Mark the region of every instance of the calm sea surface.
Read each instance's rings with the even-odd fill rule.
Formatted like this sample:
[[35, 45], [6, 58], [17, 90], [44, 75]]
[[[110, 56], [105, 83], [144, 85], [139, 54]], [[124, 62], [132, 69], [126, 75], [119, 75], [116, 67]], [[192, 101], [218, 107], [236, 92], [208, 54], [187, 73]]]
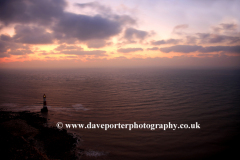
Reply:
[[148, 69], [83, 69], [61, 70], [0, 70], [0, 108], [15, 111], [28, 110], [34, 112], [39, 112], [42, 107], [42, 97], [45, 92], [47, 99], [47, 103], [49, 111], [47, 115], [42, 115], [49, 119], [49, 125], [55, 126], [57, 122], [69, 123], [88, 124], [89, 122], [97, 124], [131, 124], [135, 122], [139, 124], [143, 123], [152, 124], [162, 124], [171, 122], [177, 124], [191, 124], [197, 122], [200, 124], [201, 129], [168, 129], [164, 131], [163, 129], [157, 129], [153, 131], [149, 129], [134, 129], [130, 131], [127, 129], [109, 129], [106, 131], [102, 129], [68, 129], [68, 132], [74, 133], [82, 138], [79, 147], [85, 149], [85, 155], [81, 159], [125, 159], [129, 160], [142, 159], [198, 159], [227, 157], [236, 153], [239, 149], [240, 125], [240, 70], [214, 70], [152, 69]]

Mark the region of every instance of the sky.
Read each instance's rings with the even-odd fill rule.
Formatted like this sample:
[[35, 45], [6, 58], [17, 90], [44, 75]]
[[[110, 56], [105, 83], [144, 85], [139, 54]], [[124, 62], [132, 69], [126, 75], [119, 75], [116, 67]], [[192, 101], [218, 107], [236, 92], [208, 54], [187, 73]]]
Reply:
[[240, 0], [113, 0], [103, 0], [99, 1], [79, 0], [0, 0], [0, 68], [78, 68], [91, 67], [95, 68], [102, 67], [185, 67], [191, 68], [198, 67], [211, 67], [240, 68]]

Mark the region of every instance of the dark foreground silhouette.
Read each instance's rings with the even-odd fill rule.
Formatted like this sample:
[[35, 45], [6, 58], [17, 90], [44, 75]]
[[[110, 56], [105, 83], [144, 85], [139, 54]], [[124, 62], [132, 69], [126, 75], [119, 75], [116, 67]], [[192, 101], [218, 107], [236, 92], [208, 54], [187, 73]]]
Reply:
[[68, 134], [66, 130], [59, 130], [55, 128], [51, 127], [47, 127], [44, 125], [47, 121], [45, 118], [41, 117], [36, 113], [24, 112], [14, 112], [0, 111], [0, 124], [1, 132], [0, 137], [1, 153], [1, 157], [6, 157], [3, 159], [76, 159], [75, 150], [77, 139], [72, 136], [74, 135]]

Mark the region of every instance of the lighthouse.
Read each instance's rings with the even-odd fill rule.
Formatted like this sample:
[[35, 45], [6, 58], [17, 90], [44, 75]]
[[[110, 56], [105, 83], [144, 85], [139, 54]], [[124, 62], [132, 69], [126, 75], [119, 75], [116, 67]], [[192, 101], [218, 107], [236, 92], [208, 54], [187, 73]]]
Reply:
[[46, 99], [46, 95], [44, 93], [43, 98], [43, 109], [42, 107], [41, 112], [48, 112]]

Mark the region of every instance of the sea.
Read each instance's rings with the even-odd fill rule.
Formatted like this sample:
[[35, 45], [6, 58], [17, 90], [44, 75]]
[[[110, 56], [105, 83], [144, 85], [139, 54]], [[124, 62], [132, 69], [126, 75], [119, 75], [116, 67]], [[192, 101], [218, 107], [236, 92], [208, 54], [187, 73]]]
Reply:
[[[17, 111], [25, 111], [36, 112], [40, 115], [48, 119], [47, 125], [55, 127], [58, 122], [62, 122], [64, 129], [79, 138], [78, 149], [79, 147], [79, 159], [133, 160], [172, 159], [204, 159], [223, 158], [230, 159], [234, 156], [238, 156], [240, 140], [240, 69], [197, 69], [185, 68], [187, 69], [161, 68], [81, 68], [78, 69], [0, 69], [0, 107], [2, 110]], [[73, 128], [67, 129], [64, 124], [90, 124], [168, 124], [169, 128], [158, 128], [154, 130], [147, 128], [134, 128], [130, 130], [127, 128], [110, 128], [106, 130], [101, 128]], [[170, 128], [170, 124], [188, 124], [188, 126], [198, 123], [198, 127], [192, 128]], [[46, 94], [46, 98], [48, 109], [48, 113], [41, 113], [40, 111], [43, 106], [43, 94]]]

